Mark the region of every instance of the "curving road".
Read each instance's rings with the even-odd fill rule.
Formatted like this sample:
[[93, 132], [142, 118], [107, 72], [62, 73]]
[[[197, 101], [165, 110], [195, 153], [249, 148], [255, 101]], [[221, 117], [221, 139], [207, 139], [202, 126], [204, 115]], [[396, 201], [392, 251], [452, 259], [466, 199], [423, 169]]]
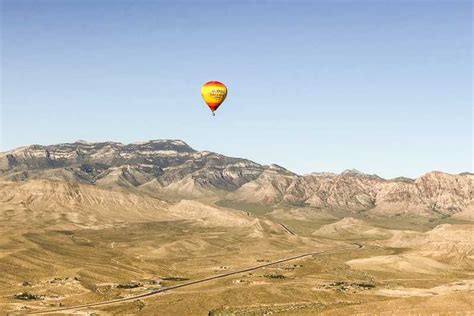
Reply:
[[[42, 310], [32, 311], [25, 314], [34, 315], [46, 314], [64, 311], [72, 311], [87, 308], [92, 308], [122, 303], [132, 301], [157, 295], [161, 293], [176, 289], [223, 278], [230, 276], [256, 270], [261, 268], [310, 256], [321, 254], [325, 254], [338, 251], [354, 249], [355, 248], [344, 248], [340, 249], [335, 249], [323, 251], [306, 253], [290, 257], [255, 266], [209, 277], [162, 288], [148, 292], [124, 298], [106, 301], [73, 306]], [[363, 247], [361, 244], [353, 243], [359, 249]]]

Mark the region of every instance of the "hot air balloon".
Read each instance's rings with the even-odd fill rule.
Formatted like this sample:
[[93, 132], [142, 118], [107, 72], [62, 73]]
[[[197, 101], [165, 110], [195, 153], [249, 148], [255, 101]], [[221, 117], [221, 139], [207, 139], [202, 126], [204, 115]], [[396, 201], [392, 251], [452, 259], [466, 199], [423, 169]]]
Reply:
[[227, 95], [227, 89], [225, 85], [220, 82], [216, 81], [211, 81], [204, 84], [201, 89], [201, 94], [204, 101], [208, 106], [212, 112], [213, 116], [216, 114], [214, 113], [218, 108], [224, 101]]

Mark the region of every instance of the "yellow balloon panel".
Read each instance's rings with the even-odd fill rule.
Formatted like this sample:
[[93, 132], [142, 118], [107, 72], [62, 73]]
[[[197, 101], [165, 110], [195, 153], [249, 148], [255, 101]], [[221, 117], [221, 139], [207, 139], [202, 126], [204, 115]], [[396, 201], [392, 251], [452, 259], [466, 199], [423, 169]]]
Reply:
[[204, 100], [208, 105], [215, 104], [221, 104], [225, 99], [227, 95], [227, 89], [225, 86], [221, 85], [215, 85], [211, 84], [209, 85], [205, 84], [201, 89], [201, 93]]

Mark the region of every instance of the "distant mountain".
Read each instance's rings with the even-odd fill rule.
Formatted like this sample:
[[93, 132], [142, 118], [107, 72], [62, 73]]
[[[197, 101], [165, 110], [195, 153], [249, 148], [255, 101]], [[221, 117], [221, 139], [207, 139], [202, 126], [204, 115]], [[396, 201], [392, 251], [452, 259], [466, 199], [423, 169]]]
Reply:
[[368, 210], [373, 213], [387, 214], [411, 214], [449, 216], [463, 212], [460, 216], [474, 218], [474, 175], [454, 175], [438, 172], [432, 172], [412, 181], [408, 181], [404, 178], [398, 179], [386, 180], [376, 176], [350, 173], [342, 173], [338, 175], [330, 175], [282, 176], [264, 171], [257, 179], [246, 183], [230, 195], [235, 199], [248, 202], [273, 204], [278, 203], [283, 203], [295, 205], [307, 205], [318, 208], [340, 209], [358, 211]]
[[166, 190], [170, 192], [195, 195], [203, 194], [210, 190], [220, 190], [229, 191], [234, 190], [243, 184], [258, 177], [265, 167], [245, 159], [231, 158], [211, 152], [198, 152], [182, 141], [176, 140], [157, 140], [146, 142], [125, 145], [117, 142], [89, 143], [81, 141], [73, 143], [44, 146], [34, 145], [17, 149], [0, 154], [0, 178], [16, 181], [30, 179], [54, 179], [72, 181], [109, 187], [114, 186], [129, 187], [154, 190]]
[[181, 140], [155, 140], [141, 143], [127, 144], [112, 142], [89, 143], [84, 141], [46, 146], [34, 145], [0, 153], [0, 180], [21, 181], [33, 179], [61, 180], [99, 186], [105, 188], [117, 188], [141, 191], [153, 195], [180, 198], [192, 198], [210, 196], [243, 202], [277, 205], [310, 206], [316, 208], [338, 209], [386, 214], [420, 214], [424, 215], [473, 217], [474, 185], [474, 175], [469, 173], [454, 175], [438, 172], [431, 172], [417, 179], [399, 178], [386, 180], [376, 175], [369, 175], [353, 169], [344, 171], [340, 174], [318, 173], [300, 176], [278, 165], [261, 165], [246, 159], [228, 157], [212, 152], [195, 150]]

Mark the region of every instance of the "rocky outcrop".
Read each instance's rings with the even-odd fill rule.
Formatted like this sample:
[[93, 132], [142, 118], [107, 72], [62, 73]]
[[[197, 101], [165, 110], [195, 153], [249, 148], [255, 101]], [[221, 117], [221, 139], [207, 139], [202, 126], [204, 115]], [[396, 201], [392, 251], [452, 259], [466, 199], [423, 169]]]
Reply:
[[340, 174], [318, 173], [300, 176], [277, 165], [264, 166], [245, 159], [228, 157], [208, 151], [196, 151], [181, 140], [155, 140], [141, 143], [125, 144], [113, 142], [91, 143], [81, 141], [74, 143], [46, 146], [34, 145], [20, 148], [0, 154], [0, 176], [3, 180], [20, 181], [32, 179], [65, 180], [69, 182], [86, 183], [108, 188], [118, 187], [143, 191], [152, 194], [190, 198], [215, 195], [238, 201], [273, 205], [278, 204], [309, 206], [316, 208], [367, 211], [382, 214], [409, 214], [447, 216], [460, 213], [467, 218], [473, 209], [474, 193], [473, 189], [474, 175], [469, 173], [455, 175], [438, 172], [431, 172], [417, 179], [401, 178], [386, 180], [376, 175], [369, 175], [353, 169], [344, 171]]
[[448, 216], [472, 207], [474, 200], [474, 176], [468, 174], [454, 175], [438, 172], [431, 172], [411, 182], [404, 180], [385, 180], [379, 177], [361, 174], [345, 173], [338, 175], [316, 175], [285, 177], [276, 175], [270, 176], [264, 173], [258, 178], [245, 184], [233, 193], [233, 198], [247, 202], [260, 203], [282, 203], [306, 205], [318, 208], [326, 208], [352, 210], [370, 210], [375, 213], [384, 213], [396, 214], [415, 213], [419, 215], [427, 213]]
[[[254, 179], [264, 171], [265, 167], [245, 159], [232, 158], [206, 151], [200, 152], [196, 151], [180, 140], [156, 140], [148, 142], [124, 145], [120, 143], [111, 142], [95, 143], [80, 142], [47, 146], [34, 145], [17, 149], [0, 154], [0, 177], [5, 180], [48, 179], [74, 181], [111, 187], [115, 186], [140, 188], [142, 186], [150, 187], [153, 182], [153, 188], [171, 191], [176, 186], [176, 192], [182, 191], [187, 194], [193, 192], [208, 192], [217, 190], [232, 191], [249, 181]], [[188, 188], [183, 191], [183, 186]]]

